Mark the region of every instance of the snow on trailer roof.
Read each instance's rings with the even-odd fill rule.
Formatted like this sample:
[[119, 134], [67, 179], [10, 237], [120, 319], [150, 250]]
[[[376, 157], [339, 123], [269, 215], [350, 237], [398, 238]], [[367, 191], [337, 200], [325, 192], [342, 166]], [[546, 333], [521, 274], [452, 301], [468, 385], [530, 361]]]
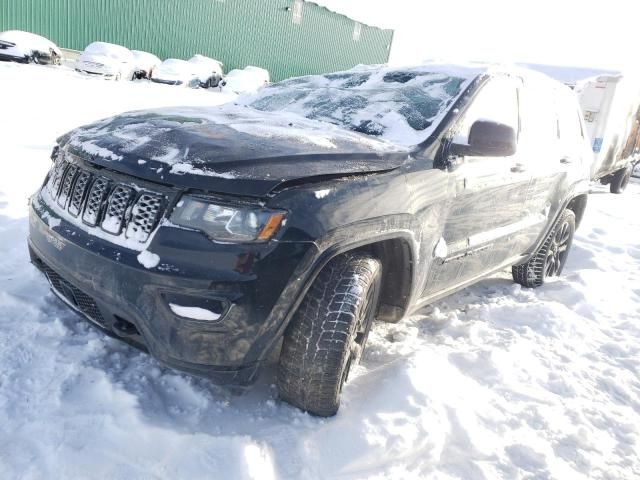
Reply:
[[416, 145], [427, 139], [454, 103], [478, 75], [488, 71], [488, 67], [484, 65], [462, 65], [429, 64], [412, 67], [359, 66], [351, 70], [322, 75], [313, 75], [289, 79], [260, 90], [257, 94], [243, 98], [240, 102], [258, 110], [274, 112], [289, 112], [314, 120], [326, 122], [405, 146]]

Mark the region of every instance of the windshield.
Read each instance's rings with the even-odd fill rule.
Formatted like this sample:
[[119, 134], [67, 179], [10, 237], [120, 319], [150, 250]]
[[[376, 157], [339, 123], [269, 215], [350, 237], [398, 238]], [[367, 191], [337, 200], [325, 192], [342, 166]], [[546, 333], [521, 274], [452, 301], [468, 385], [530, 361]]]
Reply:
[[307, 76], [285, 80], [264, 89], [247, 102], [251, 107], [264, 111], [283, 111], [295, 113], [308, 118], [327, 122], [369, 135], [383, 138], [401, 145], [414, 145], [426, 140], [458, 97], [478, 73], [470, 69], [456, 69], [454, 74], [440, 68], [431, 69], [427, 66], [403, 69], [378, 68], [358, 69], [334, 74]]
[[162, 68], [166, 67], [168, 69], [184, 69], [189, 68], [189, 63], [183, 60], [173, 59], [168, 59], [164, 61], [163, 61], [160, 66]]

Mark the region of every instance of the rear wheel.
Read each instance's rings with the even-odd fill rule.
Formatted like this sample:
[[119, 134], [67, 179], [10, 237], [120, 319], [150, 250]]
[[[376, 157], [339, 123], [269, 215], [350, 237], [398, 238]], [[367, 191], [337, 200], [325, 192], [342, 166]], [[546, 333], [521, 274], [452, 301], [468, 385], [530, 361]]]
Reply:
[[523, 264], [512, 267], [512, 273], [514, 281], [526, 287], [535, 288], [543, 285], [546, 279], [560, 275], [565, 265], [572, 242], [575, 231], [575, 215], [573, 211], [567, 209], [562, 214], [554, 227], [548, 235], [541, 247], [529, 261]]
[[621, 169], [614, 173], [613, 177], [610, 184], [610, 192], [616, 194], [621, 194], [626, 188], [630, 180], [633, 168], [630, 164], [628, 167]]
[[325, 417], [334, 415], [339, 408], [341, 391], [348, 378], [351, 368], [360, 361], [377, 309], [381, 279], [381, 265], [379, 260], [364, 254], [344, 254], [332, 260], [319, 275], [299, 307], [285, 333], [278, 367], [278, 391], [282, 399], [312, 414]]

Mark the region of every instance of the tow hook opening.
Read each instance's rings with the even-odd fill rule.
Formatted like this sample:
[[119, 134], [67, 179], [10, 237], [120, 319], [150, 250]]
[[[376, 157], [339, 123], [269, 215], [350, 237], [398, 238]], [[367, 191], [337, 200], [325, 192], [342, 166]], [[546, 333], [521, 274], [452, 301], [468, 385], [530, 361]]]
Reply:
[[132, 323], [116, 315], [115, 316], [116, 320], [113, 325], [113, 329], [116, 334], [122, 337], [140, 336], [140, 334], [136, 326]]

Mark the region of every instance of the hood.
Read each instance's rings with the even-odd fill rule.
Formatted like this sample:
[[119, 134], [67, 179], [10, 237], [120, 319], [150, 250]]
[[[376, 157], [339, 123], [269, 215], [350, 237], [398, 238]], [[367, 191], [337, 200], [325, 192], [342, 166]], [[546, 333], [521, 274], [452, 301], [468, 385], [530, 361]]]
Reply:
[[295, 116], [256, 111], [248, 107], [226, 106], [210, 108], [175, 108], [127, 113], [76, 129], [59, 139], [60, 144], [94, 164], [147, 180], [182, 187], [199, 189], [211, 192], [258, 196], [263, 196], [283, 182], [324, 176], [357, 174], [386, 171], [399, 167], [408, 157], [408, 149], [361, 134], [344, 130], [332, 125]]
[[118, 66], [119, 62], [112, 58], [104, 55], [92, 54], [85, 54], [83, 53], [78, 60], [79, 63], [100, 68], [103, 70], [116, 70]]

